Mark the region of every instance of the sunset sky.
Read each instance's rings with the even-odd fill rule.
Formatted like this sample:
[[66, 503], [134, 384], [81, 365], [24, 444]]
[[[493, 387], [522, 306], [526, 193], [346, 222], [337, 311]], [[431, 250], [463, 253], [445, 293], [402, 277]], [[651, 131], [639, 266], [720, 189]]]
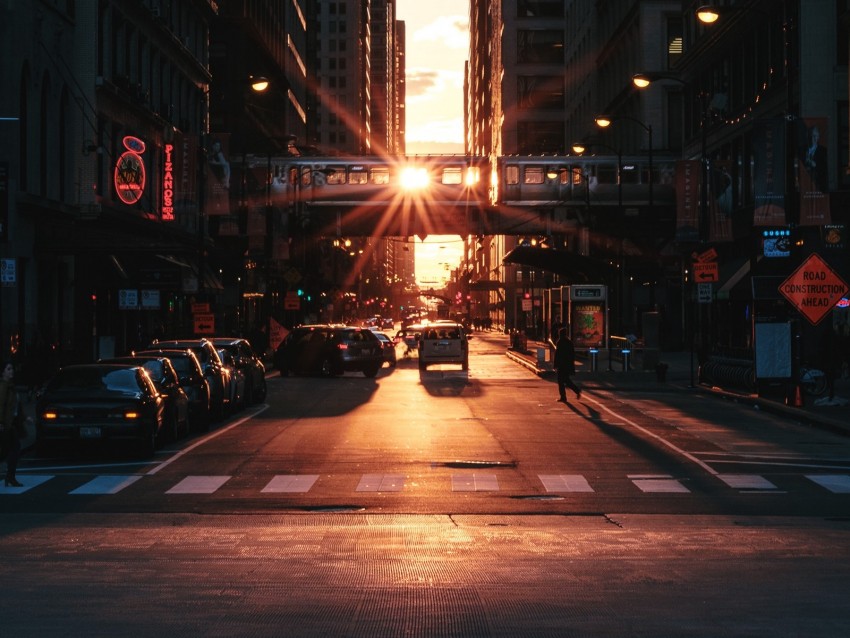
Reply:
[[[463, 80], [464, 64], [468, 57], [469, 39], [469, 10], [467, 0], [397, 0], [397, 18], [406, 22], [407, 99], [406, 104], [406, 142], [408, 155], [463, 153]], [[458, 236], [428, 236], [424, 242], [416, 241], [416, 265], [417, 279], [425, 287], [441, 287], [462, 258], [462, 242]]]

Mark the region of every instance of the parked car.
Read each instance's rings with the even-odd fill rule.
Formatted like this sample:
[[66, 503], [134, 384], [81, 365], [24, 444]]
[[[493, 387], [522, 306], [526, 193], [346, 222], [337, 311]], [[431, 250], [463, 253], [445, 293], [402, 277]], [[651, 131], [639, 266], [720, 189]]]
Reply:
[[209, 383], [204, 374], [200, 363], [192, 350], [188, 349], [163, 350], [155, 349], [134, 352], [135, 356], [164, 356], [168, 358], [177, 373], [181, 386], [186, 394], [189, 402], [189, 420], [192, 431], [205, 431], [209, 428], [210, 418], [210, 392]]
[[158, 391], [162, 394], [166, 401], [165, 430], [169, 440], [176, 441], [189, 434], [190, 429], [189, 418], [189, 399], [181, 384], [179, 376], [170, 359], [163, 355], [140, 355], [113, 358], [99, 361], [103, 363], [114, 363], [138, 365], [145, 368]]
[[375, 336], [381, 341], [383, 348], [385, 362], [389, 363], [390, 367], [396, 366], [397, 362], [396, 343], [383, 332], [375, 332]]
[[419, 340], [419, 370], [426, 370], [428, 365], [438, 363], [459, 363], [464, 371], [468, 370], [469, 362], [468, 337], [462, 324], [456, 323], [440, 322], [424, 327]]
[[393, 339], [394, 343], [402, 343], [404, 346], [404, 356], [406, 357], [417, 351], [419, 346], [419, 340], [423, 330], [425, 329], [425, 325], [421, 324], [411, 324], [398, 331]]
[[226, 389], [227, 401], [230, 413], [234, 413], [243, 408], [247, 405], [246, 382], [245, 370], [237, 366], [234, 355], [228, 350], [224, 348], [219, 348], [218, 353], [227, 374], [228, 384]]
[[131, 364], [96, 363], [65, 366], [58, 371], [39, 394], [36, 407], [36, 437], [39, 444], [58, 442], [82, 442], [131, 443], [142, 456], [147, 457], [154, 453], [163, 430], [166, 402], [143, 367]]
[[223, 366], [217, 350], [213, 343], [207, 339], [187, 339], [156, 341], [149, 345], [147, 349], [182, 349], [189, 348], [194, 352], [199, 361], [210, 386], [211, 416], [216, 420], [223, 418], [229, 410], [229, 394], [227, 390], [230, 383], [228, 371]]
[[267, 392], [265, 374], [266, 370], [264, 365], [248, 340], [241, 338], [231, 338], [219, 337], [211, 339], [216, 348], [220, 350], [224, 348], [233, 353], [235, 366], [244, 371], [246, 379], [246, 396], [249, 403], [259, 403], [265, 400]]
[[383, 347], [374, 332], [364, 327], [321, 325], [307, 325], [294, 328], [280, 344], [275, 352], [274, 363], [282, 377], [291, 373], [300, 374], [317, 374], [323, 376], [338, 376], [347, 371], [360, 371], [367, 377], [375, 377], [385, 361]]

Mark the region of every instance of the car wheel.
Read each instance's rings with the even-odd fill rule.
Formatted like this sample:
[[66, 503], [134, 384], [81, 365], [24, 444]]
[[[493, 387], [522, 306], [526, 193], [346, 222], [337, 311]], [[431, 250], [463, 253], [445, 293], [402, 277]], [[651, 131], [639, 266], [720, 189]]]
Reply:
[[374, 378], [377, 374], [381, 366], [374, 365], [364, 369], [363, 372], [364, 376], [368, 378]]
[[469, 369], [469, 364], [468, 360], [464, 360], [462, 364], [462, 370], [464, 371], [468, 371]]
[[266, 400], [267, 392], [267, 388], [265, 378], [263, 377], [262, 381], [255, 395], [255, 399], [256, 403], [260, 403]]
[[321, 362], [320, 371], [320, 375], [324, 377], [334, 376], [334, 365], [330, 357], [324, 357]]
[[421, 371], [425, 371], [427, 368], [427, 364], [423, 361], [420, 358], [419, 363], [419, 370]]

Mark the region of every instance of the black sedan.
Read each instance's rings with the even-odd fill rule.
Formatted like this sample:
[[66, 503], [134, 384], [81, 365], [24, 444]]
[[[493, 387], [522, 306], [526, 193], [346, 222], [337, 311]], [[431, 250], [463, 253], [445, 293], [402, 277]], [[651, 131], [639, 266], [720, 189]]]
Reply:
[[211, 339], [215, 347], [220, 350], [225, 349], [233, 355], [234, 365], [245, 373], [247, 403], [258, 403], [265, 400], [267, 392], [264, 365], [253, 349], [250, 342], [243, 338], [216, 337]]
[[208, 430], [210, 422], [211, 403], [209, 383], [195, 354], [190, 349], [154, 349], [134, 352], [135, 356], [163, 356], [168, 358], [177, 373], [181, 386], [189, 399], [189, 419], [191, 430], [204, 431]]
[[338, 376], [348, 371], [362, 372], [366, 377], [375, 377], [384, 363], [384, 348], [371, 329], [360, 327], [326, 325], [303, 325], [293, 329], [278, 346], [274, 356], [274, 363], [281, 376], [286, 376], [290, 373], [329, 376]]
[[230, 409], [229, 400], [230, 396], [227, 390], [230, 385], [229, 373], [222, 364], [219, 354], [215, 346], [207, 339], [202, 338], [198, 339], [188, 339], [156, 341], [149, 345], [147, 349], [191, 349], [198, 359], [209, 384], [211, 409], [212, 417], [217, 420], [222, 419]]
[[154, 453], [163, 430], [166, 402], [143, 367], [129, 364], [98, 363], [73, 365], [62, 368], [47, 384], [37, 399], [36, 416], [36, 434], [38, 443], [84, 442], [131, 443], [141, 456], [148, 457]]
[[190, 429], [189, 420], [189, 399], [181, 384], [179, 376], [170, 359], [163, 355], [139, 355], [133, 356], [120, 357], [99, 361], [103, 363], [113, 363], [139, 365], [146, 369], [158, 391], [162, 394], [166, 401], [165, 431], [171, 441], [176, 441], [189, 434]]

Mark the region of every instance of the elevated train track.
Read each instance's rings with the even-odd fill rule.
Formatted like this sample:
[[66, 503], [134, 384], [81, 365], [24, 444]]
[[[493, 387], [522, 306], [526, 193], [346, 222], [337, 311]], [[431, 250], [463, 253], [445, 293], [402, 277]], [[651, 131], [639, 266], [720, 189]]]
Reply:
[[642, 225], [673, 218], [675, 159], [663, 156], [653, 158], [651, 182], [648, 157], [623, 156], [508, 156], [495, 159], [462, 155], [410, 156], [391, 158], [372, 156], [350, 157], [324, 157], [247, 155], [230, 159], [241, 190], [239, 198], [242, 205], [267, 206], [294, 215], [302, 226], [310, 228], [312, 233], [325, 236], [406, 236], [432, 234], [528, 235], [574, 232], [577, 227], [590, 225], [622, 231], [624, 222]]

